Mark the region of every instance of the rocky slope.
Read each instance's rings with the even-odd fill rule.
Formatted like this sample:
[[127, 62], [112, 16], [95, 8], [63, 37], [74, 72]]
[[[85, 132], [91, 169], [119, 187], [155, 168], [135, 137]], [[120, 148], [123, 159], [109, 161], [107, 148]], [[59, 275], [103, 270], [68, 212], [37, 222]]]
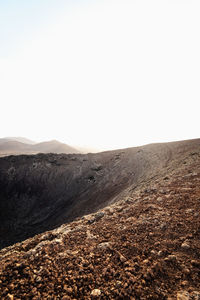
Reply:
[[182, 160], [182, 153], [186, 154], [199, 145], [199, 140], [189, 142], [147, 145], [147, 146], [87, 155], [71, 155], [41, 154], [30, 156], [25, 155], [5, 157], [0, 159], [0, 244], [1, 248], [62, 224], [73, 220], [77, 217], [96, 211], [117, 200], [139, 185], [152, 177], [165, 172], [167, 167]]
[[[4, 249], [0, 250], [0, 294], [2, 299], [169, 299], [200, 299], [200, 220], [199, 216], [200, 200], [200, 140], [183, 142], [155, 145], [87, 156], [86, 162], [94, 178], [89, 178], [84, 191], [87, 196], [76, 203], [77, 195], [74, 199], [74, 206], [76, 212], [81, 211], [80, 216], [89, 211], [83, 209], [82, 201], [86, 206], [95, 202], [93, 210], [109, 204], [95, 213], [86, 215], [53, 230], [37, 235], [32, 238]], [[8, 170], [14, 165], [16, 179], [24, 167], [26, 176], [30, 181], [30, 174], [25, 166], [32, 166], [33, 157], [19, 157], [12, 161], [13, 157], [1, 160], [1, 169]], [[67, 166], [77, 165], [80, 159], [83, 168], [85, 156], [78, 155], [65, 157], [54, 156], [56, 163], [49, 162], [58, 173], [59, 165], [55, 164], [61, 161], [62, 171], [59, 180], [54, 182], [56, 186], [66, 172]], [[79, 214], [74, 214], [72, 209], [65, 217], [73, 220]], [[52, 156], [36, 157], [46, 164]], [[88, 203], [86, 199], [90, 195], [87, 189], [93, 191], [91, 199]], [[107, 187], [108, 181], [113, 184], [113, 190]], [[82, 169], [80, 178], [88, 173], [84, 167], [85, 174]], [[70, 171], [69, 178], [76, 177], [74, 172]], [[108, 194], [108, 198], [104, 198], [103, 187]], [[114, 187], [119, 189], [117, 194], [112, 195], [115, 190]], [[34, 177], [33, 183], [39, 175], [42, 169]], [[104, 181], [99, 173], [102, 169]], [[124, 188], [120, 189], [120, 182], [119, 177]], [[37, 181], [42, 181], [42, 175]], [[63, 169], [64, 161], [67, 165]], [[62, 211], [66, 210], [63, 205]]]

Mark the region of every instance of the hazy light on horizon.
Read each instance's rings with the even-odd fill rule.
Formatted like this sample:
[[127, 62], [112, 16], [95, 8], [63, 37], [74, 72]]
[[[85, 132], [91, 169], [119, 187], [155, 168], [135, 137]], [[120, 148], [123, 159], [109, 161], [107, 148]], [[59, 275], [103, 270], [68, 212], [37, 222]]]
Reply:
[[[186, 139], [199, 137], [200, 65], [200, 43], [199, 39], [200, 23], [199, 13], [200, 5], [199, 1], [109, 1], [80, 1], [73, 4], [69, 1], [58, 9], [56, 1], [51, 1], [57, 9], [54, 15], [52, 5], [51, 14], [39, 25], [34, 25], [35, 20], [28, 20], [26, 13], [24, 24], [28, 26], [23, 36], [22, 29], [15, 33], [15, 43], [4, 36], [7, 30], [0, 37], [0, 91], [1, 107], [0, 136], [25, 136], [37, 141], [52, 139], [57, 139], [72, 145], [85, 145], [103, 149], [121, 148], [155, 142]], [[42, 1], [44, 10], [46, 1]], [[5, 56], [5, 48], [9, 50]], [[43, 18], [40, 13], [37, 18]]]

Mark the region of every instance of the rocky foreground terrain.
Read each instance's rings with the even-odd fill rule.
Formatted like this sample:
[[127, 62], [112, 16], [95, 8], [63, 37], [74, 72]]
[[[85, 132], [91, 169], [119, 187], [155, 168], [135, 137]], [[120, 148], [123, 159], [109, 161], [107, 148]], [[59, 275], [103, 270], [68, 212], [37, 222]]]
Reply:
[[[93, 172], [85, 182], [85, 189], [83, 193], [83, 183], [78, 187], [77, 202], [74, 197], [71, 206], [62, 205], [63, 216], [58, 209], [56, 220], [61, 216], [62, 221], [66, 219], [66, 223], [56, 228], [36, 235], [26, 240], [0, 250], [0, 291], [1, 299], [156, 299], [175, 299], [179, 300], [200, 299], [200, 220], [199, 216], [200, 202], [200, 140], [147, 146], [89, 156], [68, 156], [63, 158], [56, 156], [56, 170], [53, 162], [53, 170], [59, 173], [57, 163], [61, 160], [61, 173], [54, 184], [58, 184], [62, 177], [80, 179], [74, 169], [68, 173], [63, 168], [64, 161], [68, 166], [80, 160], [84, 166], [84, 157], [89, 167], [81, 170], [80, 175], [89, 175], [88, 170]], [[15, 178], [19, 184], [18, 170], [26, 169], [27, 182], [31, 179], [31, 183], [36, 182], [37, 174], [40, 178], [41, 169], [31, 178], [22, 160], [33, 163], [33, 157], [24, 157], [8, 157], [1, 161], [1, 192], [4, 186], [4, 198], [9, 202], [8, 194], [13, 196], [11, 186], [18, 186], [11, 176], [7, 183], [4, 175], [10, 168], [15, 167]], [[42, 156], [42, 161], [45, 165], [50, 156]], [[8, 211], [5, 200], [3, 208], [9, 217]], [[21, 236], [20, 226], [13, 229]], [[21, 201], [22, 189], [15, 201]], [[7, 243], [6, 235], [2, 230], [2, 239]], [[47, 220], [53, 219], [53, 213], [49, 213]], [[90, 203], [92, 211], [84, 210]], [[10, 219], [11, 224], [16, 217], [14, 213]], [[56, 226], [56, 221], [52, 224], [48, 220], [48, 226]], [[32, 218], [28, 219], [24, 217], [27, 222], [33, 222]], [[4, 219], [4, 223], [9, 227], [9, 222]], [[27, 184], [23, 176], [23, 186]], [[60, 196], [64, 190], [60, 187]], [[37, 155], [34, 159], [41, 159]], [[27, 230], [32, 227], [28, 225]]]

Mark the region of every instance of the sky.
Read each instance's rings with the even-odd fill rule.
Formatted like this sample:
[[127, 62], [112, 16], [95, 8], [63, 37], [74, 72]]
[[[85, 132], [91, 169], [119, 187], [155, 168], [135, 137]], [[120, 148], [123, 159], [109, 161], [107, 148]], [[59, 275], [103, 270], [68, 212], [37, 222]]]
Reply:
[[18, 0], [0, 0], [0, 137], [11, 136], [22, 136], [38, 141], [56, 139], [71, 145], [87, 146], [103, 150], [129, 147], [150, 143], [199, 138], [200, 118], [199, 119], [200, 94], [200, 0], [151, 0], [87, 0], [36, 0], [32, 1]]

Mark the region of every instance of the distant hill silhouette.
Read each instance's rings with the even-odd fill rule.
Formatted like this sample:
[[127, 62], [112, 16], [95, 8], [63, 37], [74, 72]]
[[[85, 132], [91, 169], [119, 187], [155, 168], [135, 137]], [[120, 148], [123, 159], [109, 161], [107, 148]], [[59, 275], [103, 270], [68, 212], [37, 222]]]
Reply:
[[7, 142], [11, 140], [8, 138], [0, 138], [0, 145], [6, 142]]
[[86, 146], [75, 146], [76, 149], [81, 153], [85, 154], [90, 153], [94, 153], [103, 152], [103, 150], [99, 148]]
[[36, 144], [31, 147], [34, 151], [44, 153], [64, 153], [76, 153], [80, 152], [76, 149], [66, 144], [60, 142], [56, 140], [52, 140], [52, 141], [43, 142]]
[[4, 139], [9, 140], [15, 141], [27, 144], [33, 144], [31, 145], [36, 144], [36, 142], [24, 137], [7, 137]]
[[55, 140], [38, 143], [36, 143], [28, 139], [24, 138], [9, 138], [5, 137], [7, 138], [1, 138], [0, 141], [0, 156], [12, 155], [27, 154], [48, 153], [56, 153], [58, 154], [63, 153], [67, 154], [74, 153], [79, 153], [80, 151], [68, 145]]

